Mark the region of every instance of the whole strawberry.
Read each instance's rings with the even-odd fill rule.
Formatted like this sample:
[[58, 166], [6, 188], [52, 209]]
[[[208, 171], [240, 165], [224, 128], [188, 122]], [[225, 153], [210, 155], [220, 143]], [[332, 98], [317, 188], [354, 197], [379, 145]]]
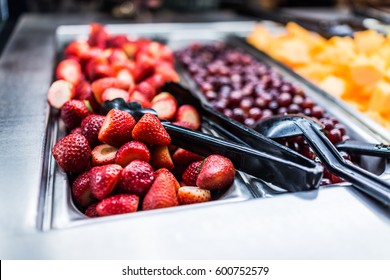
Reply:
[[105, 216], [121, 214], [129, 213], [137, 211], [139, 202], [139, 198], [137, 195], [127, 194], [119, 194], [107, 198], [98, 203], [96, 207], [96, 211], [99, 216]]
[[93, 114], [88, 116], [81, 122], [81, 134], [85, 136], [87, 139], [91, 147], [92, 148], [102, 143], [101, 142], [98, 138], [98, 135], [101, 127], [105, 118], [103, 116], [95, 114]]
[[70, 172], [79, 173], [87, 169], [90, 163], [91, 151], [88, 141], [83, 135], [74, 133], [67, 136], [58, 141], [54, 146], [52, 150], [53, 156], [60, 167], [66, 172]]
[[155, 178], [153, 169], [150, 164], [144, 161], [140, 160], [134, 160], [128, 164], [122, 171], [121, 176], [119, 183], [120, 189], [128, 193], [135, 194], [142, 197], [145, 195], [151, 186]]
[[72, 193], [73, 197], [77, 204], [83, 207], [86, 207], [90, 205], [96, 200], [93, 196], [91, 192], [90, 183], [90, 176], [89, 171], [87, 171], [78, 176], [72, 185]]
[[88, 207], [85, 211], [84, 214], [89, 217], [92, 218], [99, 217], [99, 216], [96, 210], [96, 207], [98, 203], [94, 203], [89, 206]]
[[132, 135], [134, 139], [142, 142], [154, 145], [165, 146], [170, 144], [171, 140], [170, 136], [165, 129], [158, 118], [152, 114], [146, 112], [137, 123], [134, 127], [133, 132], [132, 130]]
[[142, 209], [147, 210], [170, 207], [178, 205], [178, 201], [176, 193], [177, 190], [180, 186], [173, 174], [166, 168], [162, 168], [155, 172], [155, 179], [152, 185], [146, 195], [143, 201]]
[[196, 186], [203, 189], [214, 190], [222, 190], [227, 188], [233, 184], [235, 173], [235, 169], [232, 162], [227, 158], [220, 155], [209, 155], [204, 161], [202, 165], [198, 176], [196, 182]]
[[200, 168], [202, 164], [202, 161], [198, 161], [191, 163], [186, 169], [182, 175], [183, 182], [188, 186], [196, 186], [196, 181], [200, 172]]
[[132, 131], [136, 122], [132, 115], [124, 111], [116, 109], [111, 109], [108, 113], [105, 118], [98, 135], [98, 139], [104, 143], [115, 147], [119, 147], [125, 143], [132, 140]]
[[109, 196], [116, 187], [121, 175], [122, 167], [118, 165], [114, 164], [110, 164], [106, 165], [93, 167], [90, 171], [90, 184], [92, 193], [97, 199], [101, 200]]
[[84, 101], [73, 99], [68, 101], [62, 106], [61, 111], [61, 118], [64, 122], [66, 127], [70, 129], [76, 128], [76, 127], [80, 126], [81, 122], [85, 118], [89, 115], [89, 111]]

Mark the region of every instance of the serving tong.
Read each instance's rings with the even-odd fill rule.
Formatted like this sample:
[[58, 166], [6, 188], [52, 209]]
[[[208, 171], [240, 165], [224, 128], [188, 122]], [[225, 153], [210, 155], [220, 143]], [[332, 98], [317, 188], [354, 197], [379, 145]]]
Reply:
[[[324, 134], [322, 131], [323, 127], [312, 119], [303, 115], [287, 115], [271, 117], [263, 120], [256, 124], [254, 129], [265, 136], [275, 139], [303, 135], [306, 141], [313, 150], [316, 155], [330, 172], [338, 176], [351, 183], [355, 187], [389, 207], [390, 205], [390, 183], [363, 169], [346, 161], [340, 154], [336, 148]], [[388, 154], [387, 147], [384, 151], [371, 144], [365, 144], [367, 147], [362, 146], [361, 148], [364, 152], [371, 151], [375, 154]], [[352, 145], [355, 149], [356, 147]]]
[[[186, 149], [203, 156], [207, 156], [211, 154], [219, 154], [229, 158], [237, 169], [274, 185], [288, 192], [294, 192], [308, 190], [318, 188], [323, 174], [323, 168], [314, 162], [267, 138], [256, 132], [251, 132], [250, 129], [236, 127], [236, 131], [241, 132], [245, 135], [252, 135], [252, 141], [256, 140], [262, 143], [257, 144], [255, 149], [243, 141], [235, 142], [197, 131], [190, 130], [173, 124], [165, 120], [160, 121], [171, 137], [173, 145]], [[141, 118], [145, 113], [150, 113], [157, 116], [157, 112], [149, 108], [144, 108], [137, 102], [130, 102], [126, 103], [123, 99], [119, 98], [110, 101], [103, 102], [102, 108], [103, 114], [114, 108], [128, 112], [137, 120]]]

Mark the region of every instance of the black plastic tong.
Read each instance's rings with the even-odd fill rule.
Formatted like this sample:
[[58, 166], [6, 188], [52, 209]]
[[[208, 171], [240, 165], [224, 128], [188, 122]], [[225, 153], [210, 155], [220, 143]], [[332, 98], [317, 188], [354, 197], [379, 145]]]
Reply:
[[[298, 162], [297, 160], [293, 161], [275, 155], [266, 151], [275, 150], [279, 150], [281, 145], [267, 139], [262, 149], [254, 149], [246, 145], [240, 144], [207, 134], [187, 129], [163, 120], [162, 123], [165, 128], [172, 138], [172, 144], [205, 156], [216, 153], [228, 157], [233, 163], [236, 169], [263, 180], [287, 191], [292, 192], [307, 190], [318, 187], [322, 177], [323, 168], [314, 162], [304, 158]], [[120, 98], [104, 102], [102, 108], [104, 114], [114, 108], [125, 111], [133, 115], [135, 119], [140, 119], [144, 113], [151, 113], [157, 115], [154, 110], [142, 108], [140, 104], [136, 102], [132, 102], [126, 103], [123, 99]], [[278, 154], [288, 153], [284, 151]]]

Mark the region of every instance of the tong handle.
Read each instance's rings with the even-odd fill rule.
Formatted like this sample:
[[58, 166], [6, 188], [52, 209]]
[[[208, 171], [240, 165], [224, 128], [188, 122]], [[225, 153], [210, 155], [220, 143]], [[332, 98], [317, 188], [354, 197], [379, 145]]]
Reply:
[[357, 141], [349, 140], [347, 141], [346, 141], [336, 145], [337, 149], [340, 150], [347, 151], [360, 154], [374, 156], [382, 157], [386, 158], [390, 158], [390, 145], [382, 144], [384, 143], [378, 144], [368, 143]]
[[379, 201], [385, 205], [390, 207], [390, 184], [377, 176], [345, 161], [338, 152], [331, 142], [327, 139], [325, 135], [311, 124], [305, 121], [298, 121], [300, 120], [294, 122], [304, 133], [306, 141], [308, 142], [315, 153], [329, 170], [331, 172], [336, 175], [353, 184], [353, 186]]

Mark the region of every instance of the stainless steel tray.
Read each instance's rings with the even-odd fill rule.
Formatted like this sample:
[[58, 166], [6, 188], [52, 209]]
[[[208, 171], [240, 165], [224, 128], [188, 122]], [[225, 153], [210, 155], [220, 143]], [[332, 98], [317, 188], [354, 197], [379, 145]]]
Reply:
[[[63, 130], [57, 123], [50, 123], [48, 105], [46, 101], [47, 90], [53, 77], [52, 72], [55, 62], [55, 52], [60, 50], [54, 44], [60, 37], [69, 40], [78, 36], [86, 36], [87, 26], [83, 24], [98, 20], [109, 21], [93, 15], [86, 15], [82, 18], [69, 15], [29, 14], [22, 16], [0, 59], [0, 94], [1, 98], [0, 161], [0, 194], [1, 207], [0, 256], [4, 259], [187, 259], [390, 259], [389, 239], [390, 227], [389, 211], [382, 208], [369, 198], [351, 188], [341, 185], [305, 192], [284, 194], [270, 199], [252, 199], [199, 207], [195, 205], [176, 209], [157, 210], [131, 218], [130, 214], [106, 219], [80, 219], [80, 214], [67, 207], [70, 200], [69, 193], [65, 193], [68, 178], [59, 169], [54, 170], [55, 163], [47, 152], [51, 143], [62, 136]], [[234, 22], [217, 23], [220, 28], [234, 32], [235, 26], [240, 26], [243, 36], [252, 30], [252, 21], [242, 24]], [[192, 24], [177, 23], [148, 25], [155, 30], [170, 27], [165, 33], [178, 29], [189, 28]], [[146, 25], [123, 24], [117, 27], [129, 33]], [[214, 23], [195, 24], [201, 30], [209, 30]], [[56, 28], [61, 25], [68, 25], [57, 30], [68, 34], [56, 33]], [[202, 38], [202, 34], [193, 32], [193, 38]], [[62, 201], [65, 208], [54, 209]], [[117, 25], [111, 25], [113, 31]], [[248, 27], [245, 32], [244, 24]]]
[[[270, 197], [274, 195], [262, 181], [254, 179], [240, 172], [236, 176], [235, 183], [219, 200], [197, 205], [176, 207], [175, 208], [141, 212], [117, 216], [92, 219], [88, 218], [78, 210], [72, 202], [69, 181], [65, 173], [57, 167], [51, 156], [50, 149], [59, 138], [65, 136], [65, 129], [59, 119], [57, 110], [50, 110], [45, 157], [47, 161], [47, 168], [44, 176], [46, 183], [41, 195], [39, 227], [43, 231], [66, 228], [123, 219], [136, 219], [143, 216], [152, 215], [156, 212], [173, 212], [202, 207], [213, 207], [222, 204], [248, 200], [257, 197]], [[254, 22], [235, 22], [229, 30], [225, 30], [226, 23], [190, 24], [158, 24], [106, 25], [108, 31], [112, 34], [126, 34], [133, 37], [144, 37], [162, 41], [174, 50], [182, 48], [195, 41], [201, 43], [209, 43], [213, 41], [225, 41], [230, 34], [245, 36], [253, 28]], [[277, 70], [283, 76], [287, 76], [302, 86], [306, 93], [312, 97], [317, 103], [327, 108], [329, 112], [343, 121], [353, 139], [375, 142], [382, 141], [372, 131], [356, 123], [354, 119], [338, 108], [331, 105], [331, 101], [322, 97], [304, 81], [296, 79], [289, 73], [281, 71], [280, 67], [265, 57], [260, 57], [264, 62]], [[85, 39], [88, 33], [88, 26], [60, 26], [56, 33], [56, 44], [57, 56], [60, 56], [66, 44], [75, 39]], [[362, 165], [368, 167], [368, 169], [378, 174], [383, 173], [386, 167], [386, 161], [368, 157], [362, 160]], [[194, 90], [194, 85], [185, 73], [181, 73], [183, 84]], [[243, 46], [238, 46], [254, 55], [258, 58], [258, 54]], [[348, 185], [347, 183], [336, 185]]]

